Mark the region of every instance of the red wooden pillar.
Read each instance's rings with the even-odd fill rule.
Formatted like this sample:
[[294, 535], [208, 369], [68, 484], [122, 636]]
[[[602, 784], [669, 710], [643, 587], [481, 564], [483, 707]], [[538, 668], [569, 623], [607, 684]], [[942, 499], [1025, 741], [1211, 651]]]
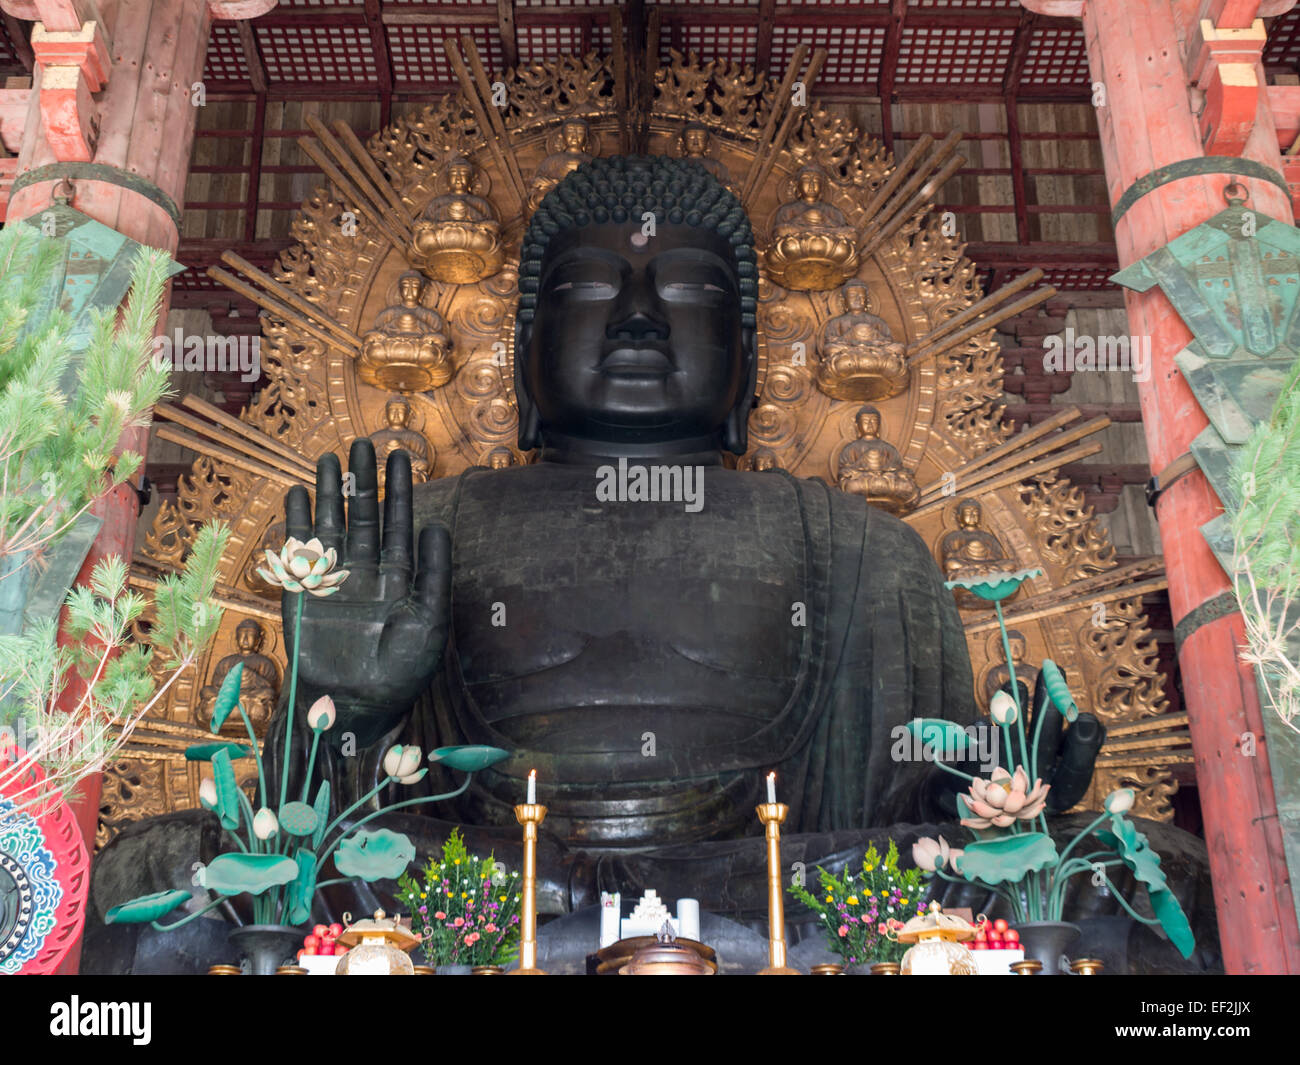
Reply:
[[[140, 243], [175, 253], [198, 110], [192, 103], [192, 86], [201, 80], [212, 18], [245, 19], [265, 14], [277, 0], [74, 0], [0, 0], [0, 8], [17, 17], [38, 20], [31, 38], [37, 62], [15, 182], [6, 217], [10, 222], [38, 214], [51, 205], [54, 191], [66, 177], [71, 184], [70, 206]], [[94, 506], [104, 522], [77, 580], [84, 584], [97, 561], [112, 555], [131, 560], [139, 507], [134, 491], [124, 484]], [[88, 844], [93, 847], [101, 784], [98, 776], [86, 782], [75, 808]], [[119, 447], [144, 455], [147, 449], [148, 430], [136, 429], [125, 433]], [[61, 971], [76, 972], [80, 949], [74, 948]]]
[[[1188, 618], [1179, 653], [1225, 964], [1231, 973], [1300, 973], [1300, 933], [1292, 900], [1254, 673], [1237, 656], [1245, 641], [1240, 613], [1232, 611], [1196, 626], [1196, 610], [1230, 592], [1230, 583], [1199, 530], [1223, 508], [1199, 470], [1173, 483], [1159, 498], [1156, 507], [1175, 626]], [[1203, 130], [1193, 107], [1192, 79], [1202, 18], [1221, 29], [1248, 27], [1262, 5], [1230, 0], [1021, 0], [1040, 14], [1082, 16], [1093, 82], [1105, 88], [1097, 114], [1112, 206], [1139, 179], [1164, 166], [1204, 155]], [[1131, 333], [1152, 338], [1152, 373], [1138, 386], [1152, 473], [1163, 470], [1209, 422], [1173, 361], [1193, 336], [1157, 286], [1144, 293], [1125, 291]], [[1209, 174], [1179, 178], [1139, 198], [1116, 224], [1120, 267], [1132, 264], [1227, 207], [1222, 191], [1235, 175]], [[1254, 63], [1259, 89], [1252, 124], [1237, 125], [1241, 156], [1280, 171], [1279, 145], [1265, 93], [1263, 71]], [[1293, 218], [1290, 198], [1269, 181], [1235, 176], [1250, 191], [1248, 206], [1289, 222]], [[1261, 741], [1253, 758], [1241, 752], [1246, 733]], [[1263, 15], [1288, 9], [1295, 0], [1272, 0]]]

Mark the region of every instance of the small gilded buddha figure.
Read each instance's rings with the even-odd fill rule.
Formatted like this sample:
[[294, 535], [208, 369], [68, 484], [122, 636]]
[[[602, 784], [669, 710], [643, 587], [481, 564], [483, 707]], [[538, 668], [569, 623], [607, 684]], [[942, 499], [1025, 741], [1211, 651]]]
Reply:
[[516, 465], [516, 458], [510, 447], [500, 446], [491, 450], [487, 455], [485, 460], [481, 465], [485, 468], [500, 470]]
[[773, 215], [771, 226], [771, 243], [766, 255], [766, 263], [773, 280], [783, 287], [796, 290], [823, 291], [839, 285], [855, 273], [858, 265], [856, 232], [840, 209], [822, 199], [826, 189], [826, 175], [820, 167], [809, 165], [799, 171], [795, 180], [795, 198], [779, 207]]
[[[386, 427], [370, 435], [377, 457], [382, 456], [385, 462], [391, 452], [402, 448], [410, 457], [413, 483], [424, 483], [429, 479], [435, 460], [434, 451], [424, 436], [410, 427], [411, 407], [408, 401], [399, 395], [388, 400], [385, 409]], [[385, 476], [381, 469], [379, 473], [379, 490], [382, 495], [385, 487]]]
[[595, 145], [592, 132], [587, 122], [578, 118], [570, 118], [565, 121], [560, 131], [558, 150], [547, 156], [538, 167], [535, 173], [530, 193], [528, 205], [530, 212], [536, 209], [548, 192], [556, 186], [562, 178], [593, 158]]
[[398, 303], [383, 310], [377, 315], [372, 329], [363, 336], [362, 354], [356, 360], [357, 375], [366, 383], [385, 390], [402, 393], [430, 390], [446, 384], [455, 373], [450, 351], [451, 341], [441, 315], [423, 305], [425, 283], [419, 272], [407, 271], [398, 280]]
[[859, 438], [846, 445], [840, 453], [838, 460], [838, 484], [841, 490], [863, 496], [868, 503], [896, 515], [904, 514], [914, 508], [920, 500], [920, 490], [910, 472], [904, 467], [900, 453], [894, 446], [881, 438], [882, 420], [878, 410], [871, 406], [863, 406], [856, 416], [856, 426]]
[[679, 137], [679, 149], [682, 158], [695, 160], [705, 167], [707, 171], [725, 185], [730, 185], [731, 178], [726, 166], [720, 161], [711, 157], [711, 136], [707, 128], [702, 123], [692, 122], [686, 125]]
[[474, 191], [476, 184], [486, 185], [486, 177], [465, 157], [453, 157], [438, 178], [445, 191], [432, 199], [415, 225], [410, 261], [432, 280], [458, 284], [472, 284], [494, 275], [504, 262], [505, 250], [501, 237], [501, 227], [492, 204]]
[[[1021, 707], [1030, 707], [1030, 694], [1036, 683], [1039, 670], [1025, 661], [1027, 650], [1027, 640], [1023, 633], [1014, 629], [1008, 629], [1007, 634]], [[1010, 695], [1010, 673], [1005, 660], [1005, 650], [1002, 645], [1000, 633], [994, 633], [989, 642], [992, 659], [1000, 664], [994, 665], [985, 676], [985, 706], [998, 690], [1006, 690]]]
[[755, 472], [768, 472], [780, 468], [775, 452], [766, 447], [759, 447], [752, 458], [750, 469]]
[[[943, 536], [940, 547], [941, 563], [947, 580], [978, 577], [1015, 568], [996, 536], [982, 527], [982, 506], [975, 498], [963, 498], [956, 503], [954, 513], [957, 529]], [[954, 589], [958, 606], [966, 609], [987, 608], [988, 604], [965, 589]]]
[[[217, 694], [227, 675], [239, 663], [243, 664], [240, 688], [240, 701], [248, 715], [255, 733], [262, 735], [277, 703], [280, 685], [280, 671], [275, 661], [260, 652], [266, 637], [262, 624], [249, 617], [237, 625], [235, 636], [237, 651], [220, 659], [212, 674], [209, 683], [201, 689], [197, 713], [199, 723], [206, 726], [211, 720]], [[220, 732], [245, 735], [243, 721], [236, 712], [226, 722]]]
[[865, 282], [850, 280], [840, 292], [844, 312], [826, 322], [819, 331], [817, 345], [820, 362], [816, 377], [818, 387], [827, 395], [837, 399], [860, 401], [888, 398], [901, 393], [907, 388], [908, 374], [905, 361], [905, 345], [895, 341], [886, 321], [869, 312], [870, 294]]

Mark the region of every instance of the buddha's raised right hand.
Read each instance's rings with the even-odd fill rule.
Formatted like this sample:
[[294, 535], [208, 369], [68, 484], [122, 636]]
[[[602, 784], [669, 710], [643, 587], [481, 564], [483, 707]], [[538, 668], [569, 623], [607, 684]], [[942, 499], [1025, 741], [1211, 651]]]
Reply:
[[417, 695], [427, 687], [440, 665], [448, 631], [451, 561], [450, 537], [446, 528], [436, 524], [421, 530], [417, 567], [413, 552], [412, 478], [409, 455], [397, 449], [388, 456], [381, 541], [375, 453], [369, 439], [355, 439], [349, 454], [349, 472], [355, 477], [346, 507], [339, 461], [331, 452], [317, 461], [315, 522], [307, 489], [296, 485], [286, 495], [287, 534], [304, 542], [314, 536], [339, 554], [339, 567], [350, 571], [337, 592], [327, 597], [285, 591], [281, 602], [287, 652], [292, 662], [295, 615], [302, 595], [298, 713], [323, 694], [334, 699], [339, 715], [331, 736], [352, 732], [359, 747], [375, 743], [409, 713]]

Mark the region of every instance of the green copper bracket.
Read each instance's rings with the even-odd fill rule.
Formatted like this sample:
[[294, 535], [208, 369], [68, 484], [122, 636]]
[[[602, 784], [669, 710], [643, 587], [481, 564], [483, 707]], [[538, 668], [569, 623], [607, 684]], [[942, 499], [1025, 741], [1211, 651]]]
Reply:
[[1225, 156], [1202, 156], [1179, 161], [1159, 168], [1136, 180], [1121, 196], [1112, 212], [1112, 223], [1116, 225], [1128, 210], [1139, 200], [1161, 186], [1183, 178], [1211, 174], [1224, 174], [1248, 177], [1271, 182], [1290, 199], [1290, 190], [1285, 180], [1277, 171], [1254, 160]]
[[179, 231], [182, 211], [176, 201], [156, 185], [135, 174], [121, 168], [99, 163], [65, 162], [43, 166], [19, 175], [15, 180], [10, 193], [11, 197], [26, 186], [46, 181], [77, 180], [91, 180], [115, 185], [129, 190], [147, 199], [165, 211]]

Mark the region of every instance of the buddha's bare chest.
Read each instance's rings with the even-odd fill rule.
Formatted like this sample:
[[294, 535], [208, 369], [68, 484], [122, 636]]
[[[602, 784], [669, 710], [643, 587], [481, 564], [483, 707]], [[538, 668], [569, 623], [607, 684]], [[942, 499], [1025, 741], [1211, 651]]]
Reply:
[[805, 544], [799, 510], [792, 497], [755, 495], [743, 481], [759, 477], [719, 471], [717, 481], [706, 480], [703, 508], [692, 514], [680, 503], [598, 502], [591, 479], [568, 472], [531, 479], [525, 470], [471, 478], [457, 506], [453, 534], [453, 643], [463, 681], [491, 703], [506, 700], [495, 712], [510, 716], [580, 703], [740, 706], [756, 695], [764, 702], [781, 702], [797, 670], [803, 643], [796, 604], [805, 598]]

